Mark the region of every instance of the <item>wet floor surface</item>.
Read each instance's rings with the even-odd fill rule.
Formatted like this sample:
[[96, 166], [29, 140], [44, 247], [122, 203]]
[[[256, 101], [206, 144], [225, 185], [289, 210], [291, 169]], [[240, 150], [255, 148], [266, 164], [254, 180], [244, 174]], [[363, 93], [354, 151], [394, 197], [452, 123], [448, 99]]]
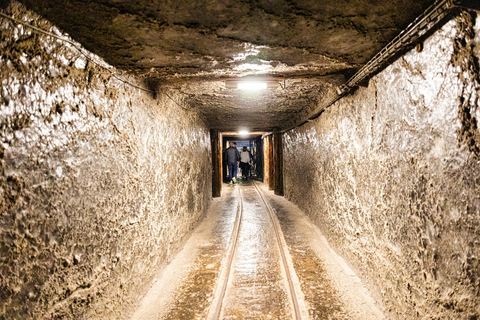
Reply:
[[211, 241], [208, 241], [206, 245], [200, 247], [197, 257], [187, 276], [175, 295], [175, 302], [169, 311], [163, 319], [169, 320], [186, 319], [205, 319], [207, 315], [213, 296], [214, 289], [219, 277], [219, 271], [221, 267], [222, 260], [225, 255], [229, 238], [233, 227], [233, 222], [237, 208], [237, 200], [232, 195], [228, 195], [225, 205], [221, 208], [225, 210], [225, 214], [221, 216], [214, 225], [213, 231], [211, 235]]
[[228, 245], [234, 222], [239, 199], [234, 196], [234, 188], [225, 190], [222, 198], [214, 201], [204, 222], [195, 230], [193, 235], [188, 241], [183, 249], [166, 269], [159, 276], [157, 281], [147, 294], [131, 319], [144, 320], [163, 319], [167, 320], [192, 319], [206, 319], [210, 307], [213, 299], [214, 290], [219, 277], [222, 263], [226, 254]]
[[300, 282], [302, 292], [304, 296], [310, 319], [323, 319], [327, 320], [332, 319], [353, 319], [346, 312], [338, 293], [332, 285], [329, 278], [328, 272], [325, 268], [324, 264], [309, 245], [309, 241], [301, 236], [301, 230], [298, 230], [288, 213], [290, 213], [277, 203], [272, 203], [275, 212], [284, 234], [285, 240], [290, 253], [296, 274]]
[[279, 252], [272, 224], [261, 199], [252, 184], [242, 185], [243, 205], [243, 215], [240, 227], [239, 242], [232, 269], [232, 279], [227, 289], [223, 306], [222, 319], [292, 319], [293, 315], [290, 306], [286, 281], [283, 275]]
[[[215, 200], [205, 221], [197, 228], [185, 247], [159, 277], [157, 282], [144, 299], [132, 319], [207, 319], [207, 315], [212, 314], [211, 309], [215, 308], [214, 295], [218, 295], [218, 284], [225, 279], [225, 267], [235, 218], [242, 202], [243, 208], [237, 247], [232, 263], [224, 298], [221, 305], [220, 319], [295, 319], [290, 295], [280, 254], [271, 219], [265, 205], [250, 181], [236, 186], [224, 186], [221, 198]], [[382, 319], [382, 314], [371, 305], [371, 301], [358, 301], [364, 293], [358, 295], [353, 285], [349, 285], [350, 276], [331, 274], [342, 268], [331, 268], [336, 262], [329, 261], [329, 256], [318, 252], [316, 234], [301, 212], [281, 197], [275, 196], [262, 185], [263, 194], [267, 195], [267, 201], [273, 207], [276, 221], [280, 227], [286, 254], [296, 283], [297, 293], [302, 309], [303, 319]], [[342, 291], [337, 284], [346, 280], [346, 287], [353, 292]]]

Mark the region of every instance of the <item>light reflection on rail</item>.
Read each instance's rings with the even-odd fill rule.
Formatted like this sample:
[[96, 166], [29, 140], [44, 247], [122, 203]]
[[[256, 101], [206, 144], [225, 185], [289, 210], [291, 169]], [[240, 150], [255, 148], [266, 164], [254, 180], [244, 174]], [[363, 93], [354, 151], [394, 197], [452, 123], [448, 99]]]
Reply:
[[[208, 313], [207, 320], [218, 320], [221, 316], [223, 303], [231, 275], [232, 271], [232, 266], [238, 246], [238, 242], [243, 213], [243, 197], [240, 185], [235, 186], [239, 200], [236, 217], [233, 230], [231, 235], [227, 252], [226, 264], [222, 269], [216, 289], [213, 301]], [[288, 284], [287, 289], [294, 312], [295, 320], [301, 320], [302, 318], [297, 296], [293, 282], [292, 275], [295, 271], [290, 269], [286, 256], [286, 245], [281, 236], [280, 227], [277, 221], [273, 210], [260, 189], [254, 181], [252, 182], [259, 196], [262, 200], [266, 209], [275, 234], [276, 242], [279, 249], [281, 260], [281, 265], [283, 266]], [[252, 250], [256, 248], [252, 247]]]

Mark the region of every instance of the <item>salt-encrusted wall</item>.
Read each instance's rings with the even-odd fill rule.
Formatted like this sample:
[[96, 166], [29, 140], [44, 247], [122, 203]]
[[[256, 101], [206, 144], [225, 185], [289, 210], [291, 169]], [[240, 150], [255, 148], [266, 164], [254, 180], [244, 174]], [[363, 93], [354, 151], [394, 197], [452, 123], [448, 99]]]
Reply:
[[[156, 97], [118, 81], [108, 72], [90, 62], [70, 45], [51, 37], [34, 33], [29, 29], [0, 18], [0, 302], [0, 319], [124, 319], [147, 288], [156, 271], [166, 260], [182, 239], [205, 214], [211, 195], [211, 163], [209, 132], [203, 122], [191, 111], [183, 109], [182, 97], [174, 92]], [[3, 12], [42, 28], [60, 34], [53, 26], [14, 3]]]
[[473, 12], [464, 14], [453, 19], [426, 40], [422, 52], [411, 51], [370, 80], [368, 88], [360, 88], [353, 94], [338, 101], [316, 120], [286, 134], [284, 138], [285, 176], [285, 195], [304, 209], [326, 235], [330, 242], [359, 273], [382, 302], [390, 319], [478, 319], [480, 314], [480, 135], [478, 124], [480, 118], [479, 95], [480, 20]]

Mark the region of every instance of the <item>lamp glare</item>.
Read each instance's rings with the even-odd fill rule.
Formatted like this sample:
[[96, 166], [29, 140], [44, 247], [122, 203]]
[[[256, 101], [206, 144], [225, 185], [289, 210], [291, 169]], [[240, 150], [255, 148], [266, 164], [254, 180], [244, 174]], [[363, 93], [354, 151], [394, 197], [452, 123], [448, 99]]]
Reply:
[[238, 89], [253, 91], [263, 90], [267, 88], [267, 84], [266, 82], [252, 81], [243, 81], [238, 83]]

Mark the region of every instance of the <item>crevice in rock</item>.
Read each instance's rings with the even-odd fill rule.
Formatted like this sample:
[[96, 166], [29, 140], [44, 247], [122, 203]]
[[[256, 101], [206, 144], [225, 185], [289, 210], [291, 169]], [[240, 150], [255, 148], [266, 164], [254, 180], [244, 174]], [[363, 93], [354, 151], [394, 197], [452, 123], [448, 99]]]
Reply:
[[459, 100], [459, 118], [461, 122], [461, 127], [458, 132], [459, 144], [465, 144], [476, 159], [480, 158], [480, 134], [478, 126], [478, 121], [475, 115], [476, 107], [478, 104], [478, 98], [476, 90], [480, 84], [479, 62], [474, 53], [474, 45], [473, 40], [475, 36], [474, 28], [476, 16], [476, 13], [472, 11], [463, 11], [457, 19], [458, 21], [460, 32], [454, 40], [454, 50], [451, 61], [454, 67], [460, 67], [459, 77], [463, 84], [462, 93]]

